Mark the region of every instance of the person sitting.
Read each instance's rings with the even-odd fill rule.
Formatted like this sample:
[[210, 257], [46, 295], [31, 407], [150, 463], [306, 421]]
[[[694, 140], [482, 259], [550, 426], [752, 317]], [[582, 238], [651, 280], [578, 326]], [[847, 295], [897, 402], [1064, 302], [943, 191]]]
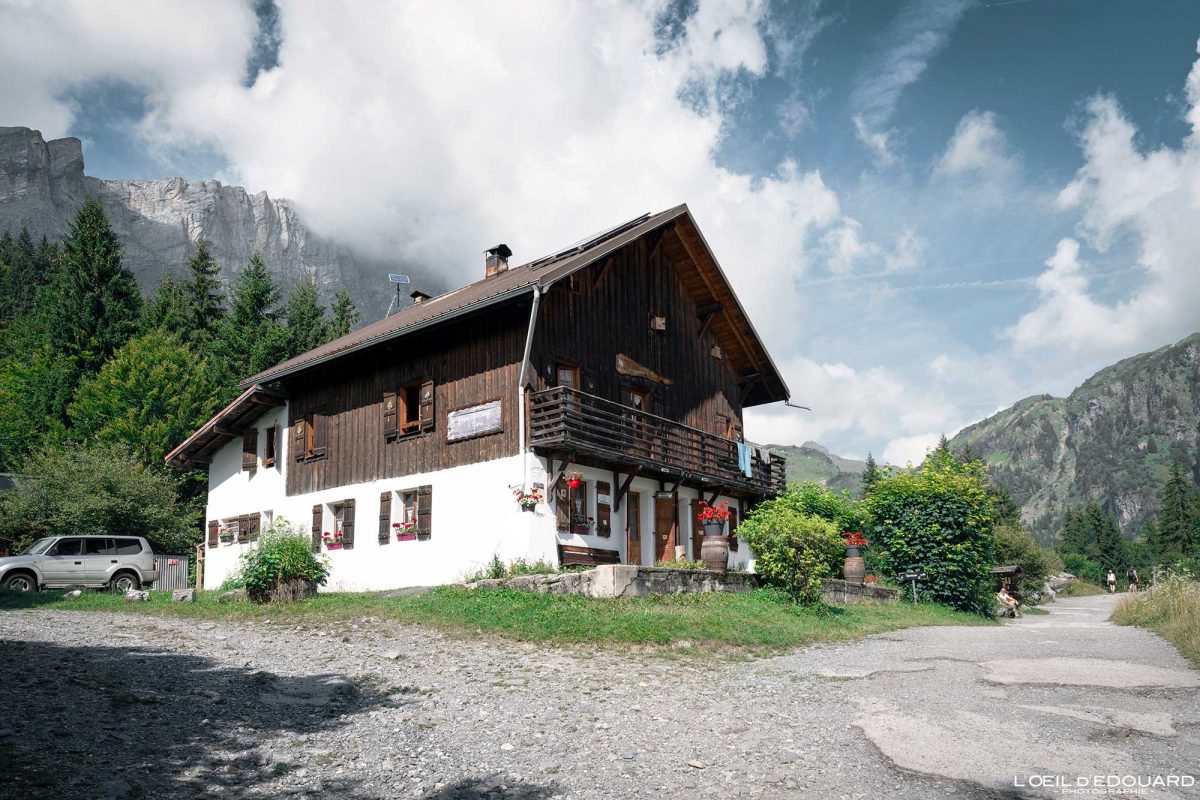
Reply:
[[1002, 586], [996, 596], [1001, 606], [1001, 615], [1013, 618], [1019, 618], [1018, 609], [1019, 601], [1009, 593], [1006, 586]]

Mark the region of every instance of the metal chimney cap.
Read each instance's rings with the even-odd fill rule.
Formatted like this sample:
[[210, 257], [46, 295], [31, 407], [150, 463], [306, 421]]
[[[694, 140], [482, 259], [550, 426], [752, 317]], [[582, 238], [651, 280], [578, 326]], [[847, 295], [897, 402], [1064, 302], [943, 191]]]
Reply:
[[512, 255], [512, 251], [506, 244], [502, 243], [486, 250], [485, 253], [489, 255], [496, 255], [503, 259], [507, 259]]

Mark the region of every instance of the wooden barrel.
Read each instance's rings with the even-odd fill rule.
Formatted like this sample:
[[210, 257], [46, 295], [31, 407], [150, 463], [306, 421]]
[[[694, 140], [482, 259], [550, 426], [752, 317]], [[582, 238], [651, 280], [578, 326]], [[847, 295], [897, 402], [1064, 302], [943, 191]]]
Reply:
[[706, 568], [710, 570], [726, 571], [728, 567], [729, 545], [729, 536], [711, 536], [707, 535], [702, 537], [701, 556]]
[[866, 572], [864, 560], [861, 555], [861, 549], [856, 547], [847, 547], [847, 553], [844, 564], [844, 579], [848, 582], [858, 584], [864, 584]]

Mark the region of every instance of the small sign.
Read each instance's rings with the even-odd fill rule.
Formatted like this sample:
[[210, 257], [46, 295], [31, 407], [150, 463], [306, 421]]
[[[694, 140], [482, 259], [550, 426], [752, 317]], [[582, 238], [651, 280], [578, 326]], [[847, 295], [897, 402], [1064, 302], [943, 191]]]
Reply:
[[604, 494], [606, 495], [597, 495], [596, 500], [597, 504], [610, 505], [612, 504], [610, 495]]
[[900, 576], [900, 580], [907, 582], [908, 581], [914, 581], [922, 579], [926, 576], [924, 570], [911, 570], [905, 572]]
[[502, 430], [501, 411], [501, 400], [495, 400], [490, 402], [450, 412], [448, 416], [447, 442], [451, 442], [495, 432]]

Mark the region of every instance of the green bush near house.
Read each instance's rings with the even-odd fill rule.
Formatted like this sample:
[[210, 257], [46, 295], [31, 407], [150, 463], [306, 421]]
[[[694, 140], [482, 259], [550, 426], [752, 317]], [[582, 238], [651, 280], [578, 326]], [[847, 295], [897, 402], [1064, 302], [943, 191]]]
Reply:
[[1088, 583], [1099, 585], [1104, 582], [1106, 575], [1099, 563], [1077, 553], [1067, 553], [1062, 556], [1065, 571]]
[[287, 593], [288, 587], [298, 584], [324, 585], [328, 579], [329, 567], [324, 558], [312, 552], [312, 540], [300, 526], [292, 525], [282, 517], [275, 520], [263, 534], [257, 546], [244, 553], [237, 582], [244, 586], [249, 598], [258, 601], [281, 599], [280, 594]]
[[786, 501], [786, 496], [764, 503], [752, 512], [738, 530], [739, 536], [748, 543], [756, 557], [755, 569], [765, 582], [781, 589], [795, 602], [808, 605], [822, 602], [822, 582], [835, 574], [832, 566], [844, 557], [844, 545], [837, 526], [831, 521], [805, 513]]
[[1021, 569], [1016, 589], [1021, 597], [1027, 597], [1032, 593], [1040, 590], [1056, 563], [1052, 554], [1040, 546], [1029, 532], [1017, 525], [1009, 524], [996, 525], [994, 550], [996, 563], [1000, 565], [1017, 565]]

